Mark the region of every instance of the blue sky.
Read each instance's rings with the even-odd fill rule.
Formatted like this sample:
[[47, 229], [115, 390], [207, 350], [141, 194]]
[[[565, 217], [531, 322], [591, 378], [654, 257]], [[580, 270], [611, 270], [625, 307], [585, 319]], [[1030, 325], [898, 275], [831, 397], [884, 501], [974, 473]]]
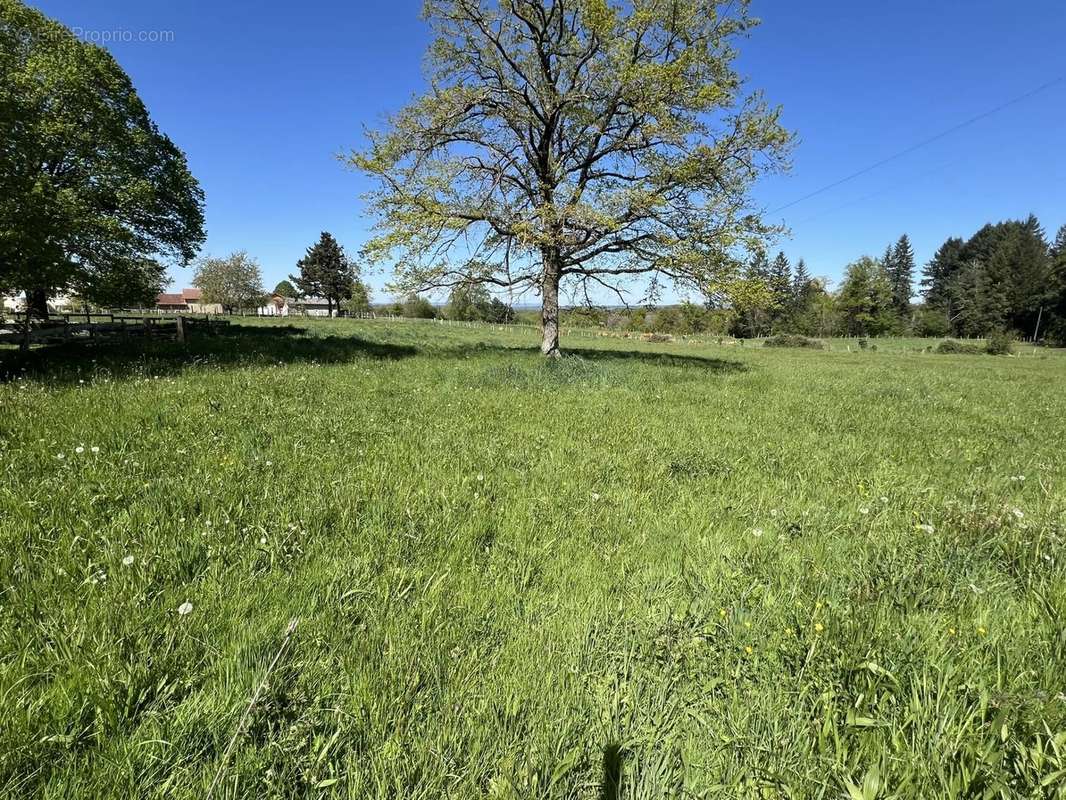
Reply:
[[[260, 260], [269, 287], [288, 274], [322, 229], [331, 231], [352, 253], [363, 243], [368, 225], [359, 197], [367, 184], [334, 157], [361, 144], [363, 126], [375, 127], [422, 87], [421, 60], [428, 38], [419, 0], [305, 0], [297, 4], [272, 0], [185, 0], [179, 3], [139, 0], [36, 0], [35, 6], [91, 39], [116, 31], [131, 31], [135, 40], [107, 44], [131, 77], [158, 124], [183, 148], [207, 195], [208, 252], [217, 255], [244, 248]], [[773, 102], [782, 105], [784, 123], [800, 137], [791, 172], [758, 185], [754, 196], [771, 211], [1066, 74], [1066, 2], [1037, 0], [1026, 4], [900, 0], [889, 2], [753, 0], [753, 13], [764, 21], [741, 46], [740, 71]], [[1051, 235], [1066, 219], [1066, 80], [1039, 93], [840, 186], [770, 216], [793, 229], [781, 247], [794, 260], [804, 256], [813, 274], [837, 279], [848, 262], [863, 254], [876, 255], [906, 231], [922, 264], [948, 235], [968, 235], [985, 222], [1036, 214]], [[139, 31], [166, 31], [165, 41], [137, 41]], [[188, 284], [192, 271], [177, 270], [174, 285]], [[370, 283], [380, 288], [388, 275], [373, 274]]]

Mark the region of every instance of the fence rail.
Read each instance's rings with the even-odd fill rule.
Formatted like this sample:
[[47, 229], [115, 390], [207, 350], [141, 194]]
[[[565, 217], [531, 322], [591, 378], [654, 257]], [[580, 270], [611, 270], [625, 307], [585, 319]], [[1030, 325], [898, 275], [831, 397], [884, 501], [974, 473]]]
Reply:
[[[37, 344], [89, 343], [94, 344], [109, 340], [138, 338], [147, 339], [170, 339], [183, 342], [191, 328], [213, 332], [219, 327], [230, 324], [228, 320], [213, 319], [208, 315], [193, 317], [183, 315], [169, 316], [104, 313], [52, 314], [49, 319], [36, 322], [23, 314], [17, 315], [13, 324], [0, 323], [0, 344], [17, 344], [21, 350], [28, 350], [30, 346]], [[86, 322], [76, 322], [72, 320], [85, 318]]]

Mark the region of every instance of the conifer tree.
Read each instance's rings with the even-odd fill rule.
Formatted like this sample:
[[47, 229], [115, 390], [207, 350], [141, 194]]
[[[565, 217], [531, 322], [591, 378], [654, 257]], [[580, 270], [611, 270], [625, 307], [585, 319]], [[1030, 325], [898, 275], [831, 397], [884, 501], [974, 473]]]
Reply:
[[291, 279], [303, 295], [318, 295], [326, 298], [329, 313], [331, 317], [335, 306], [339, 311], [341, 300], [350, 298], [352, 294], [352, 286], [356, 276], [354, 267], [335, 238], [327, 232], [322, 232], [319, 241], [307, 250], [305, 257], [298, 261], [299, 276], [291, 275]]
[[915, 261], [913, 249], [907, 235], [903, 234], [898, 241], [892, 251], [890, 263], [886, 267], [892, 287], [894, 305], [898, 313], [905, 319], [909, 316]]
[[927, 305], [950, 314], [948, 289], [952, 279], [963, 267], [962, 253], [965, 243], [961, 238], [953, 237], [946, 240], [936, 252], [933, 258], [925, 267], [921, 283]]

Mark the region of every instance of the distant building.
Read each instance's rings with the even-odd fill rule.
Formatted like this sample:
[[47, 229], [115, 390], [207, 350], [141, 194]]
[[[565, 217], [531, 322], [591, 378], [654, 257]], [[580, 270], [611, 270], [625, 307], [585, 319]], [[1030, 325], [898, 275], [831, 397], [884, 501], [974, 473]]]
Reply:
[[269, 299], [267, 303], [257, 309], [258, 316], [288, 316], [290, 312], [290, 304], [294, 301], [279, 294], [274, 294]]
[[[330, 315], [330, 303], [325, 297], [308, 296], [307, 297], [295, 299], [291, 303], [294, 313], [307, 316], [318, 316], [325, 317]], [[335, 315], [339, 312], [336, 304], [333, 304], [333, 314]]]
[[[2, 298], [2, 310], [21, 313], [25, 310], [26, 305], [24, 292], [13, 295], [4, 295]], [[71, 298], [65, 295], [57, 295], [47, 300], [47, 305], [50, 312], [57, 312], [71, 308]]]
[[181, 293], [162, 293], [157, 296], [156, 307], [158, 311], [173, 313], [205, 313], [220, 314], [224, 312], [221, 304], [202, 304], [202, 290], [198, 288], [184, 288]]

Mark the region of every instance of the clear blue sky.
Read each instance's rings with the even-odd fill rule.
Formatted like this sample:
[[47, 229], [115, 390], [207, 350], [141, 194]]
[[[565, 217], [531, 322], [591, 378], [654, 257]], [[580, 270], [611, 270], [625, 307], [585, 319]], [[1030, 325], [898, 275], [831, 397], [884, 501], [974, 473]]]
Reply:
[[[421, 60], [428, 39], [418, 0], [304, 0], [300, 3], [244, 0], [36, 0], [35, 5], [47, 14], [84, 31], [169, 31], [171, 42], [117, 42], [108, 45], [132, 79], [157, 122], [185, 152], [206, 193], [209, 254], [245, 249], [261, 261], [269, 288], [288, 273], [321, 230], [330, 230], [353, 253], [363, 241], [367, 225], [358, 196], [367, 187], [360, 176], [344, 169], [334, 156], [361, 144], [363, 125], [375, 126], [422, 87]], [[755, 195], [768, 210], [779, 207], [1066, 74], [1066, 1], [1038, 0], [1025, 4], [899, 0], [889, 2], [754, 0], [753, 10], [764, 22], [741, 47], [741, 71], [784, 110], [784, 122], [800, 136], [791, 173], [760, 184]], [[848, 262], [863, 254], [877, 255], [903, 232], [910, 234], [921, 264], [948, 235], [968, 235], [985, 222], [1037, 213], [1050, 235], [1066, 221], [1066, 81], [777, 215], [794, 233], [780, 245], [793, 260], [804, 256], [813, 274], [837, 279]], [[175, 271], [174, 285], [188, 284], [192, 271]], [[372, 275], [371, 284], [380, 287], [387, 276]]]

